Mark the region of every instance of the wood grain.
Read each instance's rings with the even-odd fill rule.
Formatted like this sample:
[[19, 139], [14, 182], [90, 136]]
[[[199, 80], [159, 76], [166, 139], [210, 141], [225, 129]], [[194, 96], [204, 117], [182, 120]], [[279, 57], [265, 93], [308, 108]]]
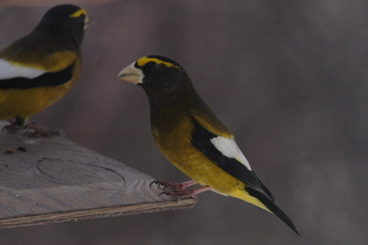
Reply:
[[[39, 224], [52, 223], [123, 215], [144, 213], [186, 208], [194, 206], [196, 200], [190, 199], [178, 200], [164, 195], [158, 196], [163, 191], [154, 185], [150, 189], [149, 184], [155, 179], [120, 162], [103, 156], [71, 141], [63, 136], [57, 136], [46, 138], [31, 138], [23, 137], [24, 130], [14, 133], [0, 132], [0, 228], [6, 228]], [[0, 129], [7, 123], [0, 121]]]

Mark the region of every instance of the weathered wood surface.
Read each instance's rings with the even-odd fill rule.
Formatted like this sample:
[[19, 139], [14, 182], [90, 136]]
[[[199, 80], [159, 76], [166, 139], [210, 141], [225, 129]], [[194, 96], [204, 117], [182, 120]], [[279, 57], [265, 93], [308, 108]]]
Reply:
[[[14, 133], [0, 132], [0, 228], [4, 228], [87, 219], [170, 210], [191, 207], [195, 204], [195, 200], [191, 199], [178, 200], [164, 195], [158, 196], [162, 190], [153, 185], [151, 189], [149, 185], [154, 179], [115, 160], [103, 156], [71, 141], [62, 135], [48, 138], [31, 138], [23, 137], [24, 130]], [[0, 121], [0, 129], [7, 123]], [[13, 149], [15, 153], [5, 153]]]

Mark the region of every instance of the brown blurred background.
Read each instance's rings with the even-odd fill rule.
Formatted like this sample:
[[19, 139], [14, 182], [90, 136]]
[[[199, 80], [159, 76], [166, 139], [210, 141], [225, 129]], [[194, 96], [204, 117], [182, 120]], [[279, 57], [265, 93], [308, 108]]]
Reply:
[[[293, 220], [301, 234], [300, 239], [278, 218], [239, 200], [208, 192], [200, 195], [196, 207], [185, 210], [0, 230], [0, 244], [74, 245], [147, 244], [204, 244], [280, 244], [325, 245], [368, 244], [368, 150], [368, 2], [359, 0], [341, 1], [324, 0], [290, 1], [206, 1], [202, 0], [170, 1], [133, 0], [119, 1], [86, 1], [73, 1], [83, 6], [98, 24], [87, 29], [83, 46], [84, 67], [79, 81], [69, 94], [53, 106], [33, 117], [35, 121], [54, 129], [62, 128], [69, 138], [106, 156], [111, 157], [152, 176], [169, 181], [184, 181], [188, 179], [165, 160], [154, 143], [150, 133], [148, 100], [141, 88], [114, 78], [120, 70], [141, 56], [152, 54], [159, 54], [172, 58], [186, 69], [199, 93], [228, 128], [235, 134], [238, 144], [259, 176], [278, 199], [278, 204]], [[0, 1], [0, 49], [31, 31], [50, 7], [63, 1]]]

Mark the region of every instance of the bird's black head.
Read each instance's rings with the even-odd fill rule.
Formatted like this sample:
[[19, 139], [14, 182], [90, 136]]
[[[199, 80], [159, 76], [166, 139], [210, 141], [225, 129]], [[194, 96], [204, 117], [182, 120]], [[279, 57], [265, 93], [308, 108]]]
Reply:
[[149, 55], [141, 58], [120, 72], [118, 77], [122, 79], [140, 85], [145, 91], [150, 101], [151, 105], [163, 106], [165, 107], [171, 105], [173, 102], [181, 100], [185, 96], [191, 95], [195, 91], [190, 80], [185, 70], [176, 62], [166, 57], [155, 55]]
[[137, 83], [145, 89], [152, 90], [152, 92], [166, 94], [173, 92], [177, 87], [183, 83], [183, 75], [187, 75], [185, 71], [179, 64], [172, 60], [168, 58], [161, 56], [153, 55], [142, 57], [136, 61], [135, 66], [143, 72], [144, 78], [142, 79], [142, 83]]
[[80, 45], [82, 42], [84, 34], [84, 30], [88, 25], [89, 19], [86, 10], [80, 7], [73, 5], [60, 5], [50, 9], [44, 16], [35, 30], [46, 30], [52, 33], [60, 33], [60, 35], [68, 34]]

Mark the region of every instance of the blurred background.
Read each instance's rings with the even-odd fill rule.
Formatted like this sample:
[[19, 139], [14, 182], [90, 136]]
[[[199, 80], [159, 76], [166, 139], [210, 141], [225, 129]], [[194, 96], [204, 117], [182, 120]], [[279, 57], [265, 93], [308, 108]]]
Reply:
[[[259, 177], [277, 198], [278, 204], [296, 224], [301, 236], [297, 236], [277, 217], [237, 199], [225, 197], [212, 192], [200, 194], [198, 202], [193, 209], [0, 230], [0, 244], [76, 245], [145, 244], [153, 245], [160, 244], [305, 244], [324, 245], [368, 244], [368, 150], [368, 2], [359, 0], [342, 1], [324, 0], [290, 1], [213, 1], [197, 0], [177, 1], [151, 0], [100, 1], [74, 0], [73, 3], [83, 6], [98, 24], [87, 29], [83, 45], [83, 70], [78, 82], [64, 98], [32, 119], [50, 128], [63, 130], [70, 139], [104, 155], [118, 160], [155, 178], [171, 181], [185, 181], [189, 179], [166, 161], [157, 148], [150, 134], [148, 99], [141, 88], [114, 78], [120, 70], [142, 56], [156, 54], [172, 58], [186, 69], [199, 93], [219, 118], [234, 134], [239, 145]], [[0, 1], [0, 48], [29, 33], [37, 24], [47, 10], [64, 1]]]

